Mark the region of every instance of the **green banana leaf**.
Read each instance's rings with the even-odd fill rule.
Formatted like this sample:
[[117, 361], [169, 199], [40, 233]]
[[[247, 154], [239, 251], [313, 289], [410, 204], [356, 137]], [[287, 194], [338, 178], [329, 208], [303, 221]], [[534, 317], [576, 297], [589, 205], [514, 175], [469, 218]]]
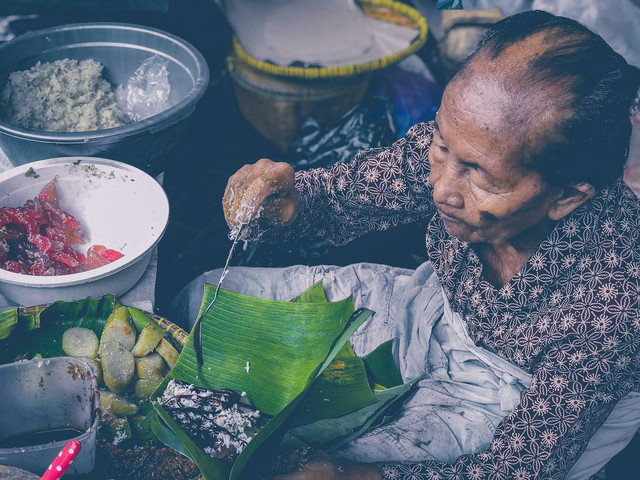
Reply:
[[[335, 341], [346, 327], [354, 306], [351, 297], [339, 302], [309, 303], [266, 300], [239, 294], [220, 289], [216, 302], [202, 320], [203, 366], [198, 368], [191, 337], [165, 382], [173, 378], [192, 383], [197, 386], [210, 389], [228, 388], [240, 392], [244, 391], [257, 409], [268, 415], [276, 415], [306, 387], [307, 379], [323, 361]], [[203, 305], [208, 305], [214, 295], [215, 287], [206, 284]]]
[[[404, 400], [412, 390], [414, 382], [403, 385], [388, 384], [389, 390], [373, 392], [366, 373], [367, 368], [376, 372], [375, 378], [381, 381], [393, 380], [388, 363], [395, 369], [390, 346], [381, 348], [373, 357], [372, 365], [365, 367], [364, 359], [357, 357], [347, 340], [372, 312], [366, 310], [354, 316], [352, 299], [328, 303], [320, 282], [289, 302], [271, 301], [237, 294], [221, 289], [215, 304], [202, 319], [204, 365], [198, 370], [192, 342], [188, 340], [173, 370], [153, 396], [160, 396], [170, 379], [174, 378], [205, 388], [228, 388], [245, 392], [257, 408], [273, 416], [252, 440], [235, 462], [228, 477], [220, 460], [204, 457], [193, 443], [182, 443], [177, 450], [188, 452], [208, 480], [254, 478], [278, 447], [298, 447], [314, 443], [328, 449], [344, 444], [360, 435], [376, 421]], [[162, 435], [157, 437], [170, 446], [180, 443], [185, 434], [173, 423], [163, 422], [167, 415], [159, 404], [153, 404], [158, 414], [149, 420]], [[216, 288], [207, 284], [201, 308], [201, 313], [213, 297]], [[252, 378], [254, 369], [261, 378]], [[288, 428], [285, 441], [279, 445]]]
[[[357, 357], [350, 344], [346, 343], [337, 355], [335, 359], [317, 378], [296, 412], [295, 418], [291, 423], [299, 425], [311, 423], [324, 419], [344, 415], [376, 402], [377, 400], [370, 388], [363, 361]], [[322, 303], [327, 302], [321, 280], [300, 294], [291, 302]]]
[[[198, 367], [191, 337], [187, 342], [176, 364], [156, 393], [161, 394], [170, 379], [179, 379], [207, 389], [229, 388], [239, 392], [245, 392], [254, 405], [264, 414], [272, 416], [236, 460], [228, 478], [234, 479], [255, 472], [277, 446], [291, 416], [318, 375], [324, 371], [342, 349], [351, 335], [372, 312], [365, 310], [359, 311], [355, 316], [352, 298], [329, 303], [320, 291], [321, 285], [307, 291], [293, 302], [267, 300], [238, 294], [220, 289], [215, 305], [202, 318], [203, 367]], [[219, 469], [221, 461], [208, 457], [203, 461], [190, 455], [208, 479], [227, 478], [226, 476], [208, 476], [204, 472]], [[206, 284], [201, 313], [215, 295], [215, 287]], [[174, 433], [181, 440], [181, 431], [164, 422]], [[167, 414], [151, 419], [152, 424], [165, 418]], [[153, 406], [160, 415], [163, 409], [158, 403]], [[192, 449], [185, 445], [191, 454]]]
[[347, 343], [333, 361], [317, 378], [298, 410], [292, 423], [294, 425], [302, 425], [347, 414], [378, 401], [369, 384], [363, 360], [355, 355], [351, 346]]
[[405, 384], [374, 392], [376, 402], [349, 414], [343, 416], [321, 420], [310, 424], [292, 427], [287, 432], [279, 447], [281, 452], [285, 452], [311, 445], [329, 452], [336, 450], [352, 440], [359, 437], [367, 430], [383, 418], [383, 414], [391, 415], [414, 390], [415, 385], [419, 379], [416, 379]]
[[31, 358], [37, 354], [47, 357], [66, 355], [62, 349], [62, 335], [66, 329], [73, 327], [81, 327], [88, 328], [100, 335], [109, 315], [119, 304], [113, 295], [107, 295], [100, 298], [89, 298], [74, 302], [65, 302], [59, 301], [49, 305], [29, 307], [19, 307], [7, 310], [0, 314], [0, 364], [8, 363], [20, 358]]
[[370, 373], [373, 383], [383, 388], [391, 388], [402, 384], [402, 379], [394, 363], [392, 351], [392, 345], [393, 341], [391, 340], [383, 343], [370, 353], [363, 357], [364, 362], [367, 370]]
[[322, 281], [320, 281], [305, 290], [299, 295], [290, 301], [292, 302], [305, 303], [324, 303], [328, 302], [323, 288]]
[[285, 433], [292, 416], [304, 398], [312, 383], [330, 364], [351, 336], [372, 313], [369, 309], [359, 309], [350, 316], [346, 327], [335, 342], [322, 364], [311, 374], [307, 380], [305, 388], [300, 394], [265, 426], [261, 429], [253, 440], [248, 445], [234, 464], [229, 480], [235, 480], [243, 477], [246, 468], [246, 478], [256, 478], [262, 471], [263, 467], [273, 455]]

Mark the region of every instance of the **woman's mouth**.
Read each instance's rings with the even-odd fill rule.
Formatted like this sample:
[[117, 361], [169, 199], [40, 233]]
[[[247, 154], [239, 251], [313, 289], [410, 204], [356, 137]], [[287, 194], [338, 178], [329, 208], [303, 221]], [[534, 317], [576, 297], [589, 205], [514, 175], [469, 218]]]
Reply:
[[438, 210], [437, 208], [438, 213], [443, 220], [447, 222], [452, 222], [459, 223], [462, 221], [456, 217], [453, 216], [443, 212], [443, 211], [438, 208]]

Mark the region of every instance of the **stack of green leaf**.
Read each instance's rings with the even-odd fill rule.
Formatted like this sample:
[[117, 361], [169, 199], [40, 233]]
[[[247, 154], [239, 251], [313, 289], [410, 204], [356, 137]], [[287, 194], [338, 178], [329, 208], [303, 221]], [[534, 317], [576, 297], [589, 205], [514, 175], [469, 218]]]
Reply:
[[[267, 300], [238, 294], [221, 289], [215, 303], [202, 318], [203, 366], [198, 366], [191, 336], [185, 345], [176, 364], [154, 396], [160, 396], [169, 380], [176, 379], [210, 390], [225, 388], [245, 393], [255, 407], [270, 417], [268, 421], [229, 468], [225, 463], [206, 454], [180, 428], [159, 404], [154, 404], [155, 413], [148, 417], [153, 431], [161, 441], [193, 458], [207, 480], [255, 478], [262, 472], [268, 459], [276, 453], [311, 444], [329, 450], [337, 448], [366, 431], [382, 414], [399, 405], [412, 389], [413, 382], [403, 385], [392, 359], [390, 342], [385, 343], [365, 358], [357, 357], [348, 342], [349, 337], [374, 312], [364, 309], [355, 311], [351, 297], [339, 302], [327, 302], [321, 284], [316, 284], [291, 302]], [[206, 284], [201, 313], [213, 298], [215, 287]]]

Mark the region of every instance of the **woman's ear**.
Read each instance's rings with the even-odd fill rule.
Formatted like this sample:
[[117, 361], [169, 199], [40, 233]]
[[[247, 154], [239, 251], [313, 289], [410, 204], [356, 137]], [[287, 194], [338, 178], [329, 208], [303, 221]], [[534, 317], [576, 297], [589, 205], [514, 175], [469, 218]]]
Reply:
[[562, 194], [552, 205], [548, 213], [548, 217], [552, 220], [557, 221], [568, 215], [588, 200], [595, 196], [595, 188], [590, 183], [581, 183], [565, 188]]

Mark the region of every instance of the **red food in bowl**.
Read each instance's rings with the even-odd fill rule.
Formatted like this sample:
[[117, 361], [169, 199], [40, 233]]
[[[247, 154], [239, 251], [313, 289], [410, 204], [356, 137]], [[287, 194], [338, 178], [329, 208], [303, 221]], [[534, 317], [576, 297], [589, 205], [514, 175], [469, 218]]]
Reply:
[[72, 246], [86, 243], [78, 221], [74, 217], [59, 206], [56, 181], [54, 177], [33, 200], [27, 200], [22, 207], [0, 207], [0, 267], [10, 272], [41, 276], [62, 275], [82, 272], [103, 266], [123, 257], [123, 253], [98, 245], [90, 246], [86, 255], [76, 252]]

